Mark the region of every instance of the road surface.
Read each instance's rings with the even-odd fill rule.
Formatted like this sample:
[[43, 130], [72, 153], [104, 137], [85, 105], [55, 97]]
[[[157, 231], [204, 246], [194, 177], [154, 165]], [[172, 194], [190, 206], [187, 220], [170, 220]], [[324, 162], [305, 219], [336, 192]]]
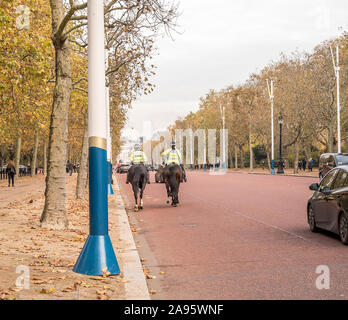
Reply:
[[[181, 184], [179, 196], [180, 205], [176, 208], [165, 205], [166, 197], [165, 184], [155, 184], [151, 174], [151, 184], [146, 187], [144, 201], [144, 210], [138, 213], [133, 212], [134, 200], [130, 185], [125, 184], [126, 175], [117, 174], [123, 196], [130, 209], [129, 214], [131, 222], [137, 230], [135, 237], [143, 263], [156, 278], [148, 280], [148, 288], [157, 291], [151, 299], [348, 299], [348, 247], [342, 245], [338, 237], [328, 233], [310, 233], [306, 218], [306, 203], [312, 192], [307, 187], [318, 180], [314, 178], [302, 177], [273, 176], [239, 173], [228, 173], [224, 175], [211, 175], [206, 172], [188, 172], [188, 182]], [[329, 266], [329, 289], [318, 289], [316, 285], [320, 274], [316, 273], [318, 266]]]

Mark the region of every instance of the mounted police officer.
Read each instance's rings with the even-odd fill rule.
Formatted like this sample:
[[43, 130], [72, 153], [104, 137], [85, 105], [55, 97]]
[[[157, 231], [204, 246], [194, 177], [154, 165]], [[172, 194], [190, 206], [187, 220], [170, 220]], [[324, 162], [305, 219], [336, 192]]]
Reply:
[[134, 146], [134, 150], [131, 154], [130, 157], [130, 161], [132, 165], [130, 169], [128, 170], [127, 175], [127, 179], [126, 181], [127, 185], [130, 181], [130, 178], [134, 170], [134, 166], [137, 165], [144, 165], [146, 169], [147, 175], [147, 183], [150, 184], [149, 173], [147, 168], [145, 165], [146, 161], [147, 163], [147, 158], [144, 152], [140, 150], [140, 144], [138, 143], [137, 142]]
[[176, 145], [174, 141], [173, 140], [170, 144], [170, 148], [164, 151], [161, 155], [165, 160], [165, 163], [167, 166], [173, 164], [178, 164], [181, 168], [183, 172], [183, 178], [185, 182], [187, 181], [186, 174], [184, 167], [182, 163], [182, 158], [181, 154], [179, 150], [176, 150]]

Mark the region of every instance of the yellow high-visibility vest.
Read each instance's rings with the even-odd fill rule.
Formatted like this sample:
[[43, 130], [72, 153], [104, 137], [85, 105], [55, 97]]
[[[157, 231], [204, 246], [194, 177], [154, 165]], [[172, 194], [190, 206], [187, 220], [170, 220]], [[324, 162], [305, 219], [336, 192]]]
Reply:
[[146, 163], [147, 162], [147, 158], [144, 152], [142, 151], [134, 151], [130, 156], [130, 161], [134, 164]]
[[180, 165], [181, 161], [181, 155], [180, 151], [171, 149], [167, 149], [167, 150], [163, 152], [161, 156], [164, 158], [165, 158], [165, 163], [168, 165], [174, 163]]

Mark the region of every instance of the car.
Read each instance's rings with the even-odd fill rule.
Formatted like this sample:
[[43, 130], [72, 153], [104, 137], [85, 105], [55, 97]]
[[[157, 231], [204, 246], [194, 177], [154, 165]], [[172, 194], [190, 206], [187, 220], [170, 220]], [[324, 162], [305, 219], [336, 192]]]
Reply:
[[320, 156], [319, 161], [319, 178], [322, 179], [329, 171], [338, 166], [344, 165], [348, 165], [348, 153], [325, 153]]
[[164, 167], [163, 166], [159, 166], [156, 170], [155, 177], [155, 182], [158, 183], [164, 183], [163, 171]]
[[311, 231], [316, 232], [323, 229], [339, 235], [342, 243], [346, 245], [348, 244], [348, 166], [344, 165], [335, 168], [328, 172], [319, 183], [312, 184], [309, 188], [314, 192], [312, 196], [308, 201], [307, 208], [307, 220]]
[[130, 164], [128, 163], [122, 163], [118, 168], [118, 172], [120, 173], [124, 173], [128, 172], [129, 168], [130, 168]]
[[146, 164], [146, 167], [148, 171], [154, 171], [154, 167], [152, 165], [148, 164]]

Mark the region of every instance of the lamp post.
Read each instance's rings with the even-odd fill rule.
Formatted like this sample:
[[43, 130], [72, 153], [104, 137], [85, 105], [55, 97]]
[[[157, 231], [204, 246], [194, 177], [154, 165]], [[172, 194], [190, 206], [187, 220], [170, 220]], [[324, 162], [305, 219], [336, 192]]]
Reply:
[[108, 273], [112, 275], [121, 273], [120, 271], [108, 232], [108, 202], [107, 179], [107, 131], [106, 127], [107, 123], [107, 111], [105, 105], [106, 98], [105, 83], [104, 26], [104, 5], [103, 1], [97, 0], [88, 0], [88, 99], [88, 120], [89, 142], [89, 218], [90, 222], [89, 235], [77, 261], [73, 269], [74, 272], [89, 275], [102, 275]]
[[273, 122], [274, 112], [274, 93], [273, 80], [271, 80], [270, 85], [267, 79], [267, 85], [269, 96], [271, 103], [271, 174], [275, 174], [274, 165], [274, 126]]
[[279, 149], [279, 156], [278, 169], [277, 174], [283, 174], [284, 172], [283, 168], [282, 151], [282, 132], [283, 118], [281, 114], [278, 119], [279, 126], [280, 130], [280, 134]]
[[337, 137], [338, 143], [337, 141], [338, 149], [338, 153], [341, 153], [341, 126], [340, 113], [341, 109], [340, 104], [340, 75], [339, 54], [339, 47], [337, 44], [336, 49], [336, 62], [335, 60], [332, 48], [330, 45], [331, 56], [332, 54], [332, 60], [334, 68], [336, 79], [337, 99]]
[[[225, 131], [225, 106], [221, 106], [221, 100], [219, 102], [219, 108], [222, 121], [222, 142], [221, 140], [222, 146], [222, 164], [220, 160], [220, 166], [223, 170], [227, 169], [225, 168], [226, 150]], [[219, 98], [221, 99], [221, 97]], [[221, 156], [220, 157], [221, 159]]]

